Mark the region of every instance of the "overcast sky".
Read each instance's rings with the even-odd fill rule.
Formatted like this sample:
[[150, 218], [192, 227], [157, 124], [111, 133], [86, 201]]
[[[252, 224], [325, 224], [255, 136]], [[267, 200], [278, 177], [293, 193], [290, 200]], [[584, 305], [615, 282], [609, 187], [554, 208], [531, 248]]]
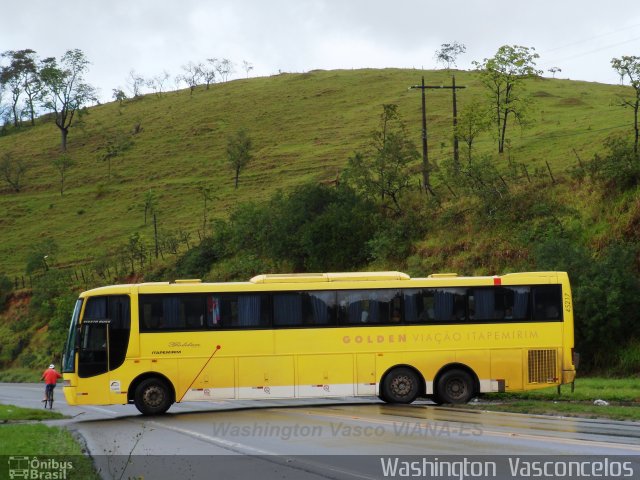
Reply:
[[241, 67], [244, 60], [255, 66], [250, 76], [262, 76], [285, 72], [302, 72], [314, 69], [408, 67], [436, 69], [434, 54], [441, 44], [457, 41], [466, 45], [467, 51], [458, 61], [458, 68], [471, 68], [471, 62], [492, 56], [500, 45], [516, 44], [535, 48], [540, 55], [538, 66], [543, 69], [558, 67], [563, 70], [557, 77], [617, 84], [617, 76], [610, 66], [611, 58], [626, 55], [640, 55], [640, 0], [539, 0], [532, 2], [513, 0], [461, 0], [455, 1], [399, 0], [31, 0], [23, 2], [3, 0], [0, 10], [3, 20], [0, 26], [0, 51], [32, 48], [43, 58], [49, 56], [59, 57], [68, 49], [80, 48], [92, 63], [87, 80], [100, 89], [102, 100], [111, 100], [112, 89], [118, 87], [126, 90], [128, 73], [132, 70], [148, 78], [166, 71], [174, 77], [188, 61], [198, 62], [213, 57], [231, 59], [236, 65], [236, 77], [247, 76]]

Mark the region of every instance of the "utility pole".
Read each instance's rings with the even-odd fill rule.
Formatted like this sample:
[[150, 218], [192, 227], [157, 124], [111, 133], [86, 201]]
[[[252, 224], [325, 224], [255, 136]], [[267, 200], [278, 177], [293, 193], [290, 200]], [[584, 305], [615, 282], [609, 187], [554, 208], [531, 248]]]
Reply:
[[[460, 163], [459, 160], [459, 147], [457, 129], [457, 111], [456, 90], [455, 75], [452, 75], [452, 89], [453, 111], [453, 117], [454, 147], [454, 167], [456, 174], [459, 170]], [[459, 88], [465, 88], [464, 86]]]
[[425, 91], [428, 89], [451, 89], [453, 92], [453, 115], [454, 137], [454, 160], [456, 167], [459, 165], [457, 133], [455, 131], [457, 124], [457, 116], [456, 93], [456, 89], [467, 88], [464, 86], [456, 86], [455, 81], [455, 77], [453, 77], [453, 84], [450, 86], [431, 86], [425, 85], [423, 75], [421, 85], [415, 85], [408, 88], [413, 89], [421, 89], [422, 93], [422, 129], [423, 169], [423, 182], [425, 190], [435, 196], [430, 185], [430, 165], [428, 161], [428, 148], [427, 135], [426, 112], [426, 100]]
[[426, 117], [426, 101], [425, 94], [426, 88], [424, 81], [424, 76], [422, 76], [422, 81], [421, 85], [415, 85], [410, 87], [410, 89], [414, 89], [418, 88], [421, 89], [422, 105], [422, 164], [423, 184], [423, 188], [433, 194], [433, 193], [430, 187], [430, 166], [428, 160], [427, 130]]

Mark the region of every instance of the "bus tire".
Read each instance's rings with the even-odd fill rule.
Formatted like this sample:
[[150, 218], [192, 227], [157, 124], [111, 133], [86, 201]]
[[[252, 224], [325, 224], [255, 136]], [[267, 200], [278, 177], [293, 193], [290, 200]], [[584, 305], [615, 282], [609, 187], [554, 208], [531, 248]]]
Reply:
[[388, 403], [394, 403], [407, 404], [411, 403], [417, 398], [421, 382], [417, 374], [412, 369], [404, 367], [400, 367], [392, 370], [385, 376], [382, 385], [382, 390], [381, 395], [382, 399]]
[[437, 382], [435, 395], [436, 403], [441, 404], [459, 404], [466, 403], [474, 396], [474, 384], [473, 379], [469, 373], [461, 369], [451, 369], [442, 374], [439, 378]]
[[157, 415], [165, 413], [172, 404], [172, 399], [170, 390], [164, 381], [157, 378], [149, 378], [142, 381], [137, 387], [135, 391], [134, 402], [137, 409], [144, 415]]

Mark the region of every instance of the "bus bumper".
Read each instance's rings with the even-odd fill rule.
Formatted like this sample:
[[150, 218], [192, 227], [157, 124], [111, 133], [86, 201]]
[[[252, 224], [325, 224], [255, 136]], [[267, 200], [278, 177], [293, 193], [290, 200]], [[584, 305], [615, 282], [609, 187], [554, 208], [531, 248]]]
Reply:
[[569, 384], [574, 382], [576, 377], [576, 370], [571, 369], [573, 370], [563, 370], [562, 373], [562, 384]]

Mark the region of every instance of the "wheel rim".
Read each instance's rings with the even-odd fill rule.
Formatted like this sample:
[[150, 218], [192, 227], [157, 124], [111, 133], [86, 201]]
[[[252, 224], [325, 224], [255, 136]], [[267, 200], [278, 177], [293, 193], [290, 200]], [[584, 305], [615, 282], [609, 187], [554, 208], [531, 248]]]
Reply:
[[468, 388], [466, 382], [461, 378], [457, 377], [451, 379], [446, 385], [445, 389], [448, 397], [454, 400], [458, 400], [464, 398], [468, 393]]
[[412, 379], [406, 375], [401, 375], [393, 378], [391, 385], [391, 390], [395, 396], [400, 398], [407, 397], [410, 393], [412, 391], [413, 385]]
[[162, 405], [164, 401], [165, 393], [163, 389], [157, 385], [153, 385], [144, 390], [143, 396], [143, 400], [144, 404], [152, 408], [156, 408]]

